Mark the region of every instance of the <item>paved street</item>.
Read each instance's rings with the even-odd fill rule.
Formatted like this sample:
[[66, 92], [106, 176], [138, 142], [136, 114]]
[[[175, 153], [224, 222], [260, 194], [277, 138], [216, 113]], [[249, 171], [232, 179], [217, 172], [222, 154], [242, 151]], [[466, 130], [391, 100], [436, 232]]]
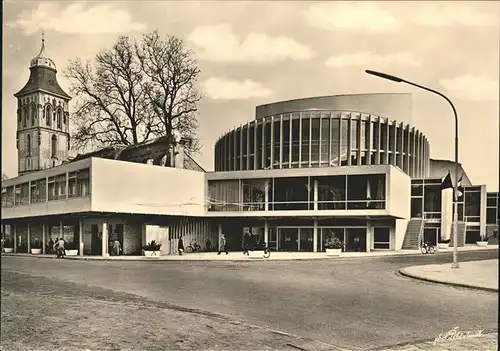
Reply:
[[[440, 255], [344, 259], [332, 261], [203, 262], [169, 262], [79, 261], [10, 257], [2, 257], [2, 269], [46, 276], [135, 294], [151, 299], [219, 313], [254, 324], [308, 337], [351, 350], [364, 349], [432, 338], [455, 327], [465, 330], [496, 330], [498, 323], [497, 312], [498, 294], [461, 289], [416, 281], [394, 274], [400, 267], [451, 262], [451, 253]], [[498, 251], [462, 252], [459, 257], [461, 261], [498, 258]]]

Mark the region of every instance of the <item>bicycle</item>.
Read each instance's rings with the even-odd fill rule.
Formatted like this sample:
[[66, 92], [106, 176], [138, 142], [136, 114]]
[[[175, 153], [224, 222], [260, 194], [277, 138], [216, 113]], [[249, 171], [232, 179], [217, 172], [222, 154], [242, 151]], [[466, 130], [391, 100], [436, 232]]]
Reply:
[[421, 249], [422, 254], [426, 254], [428, 253], [433, 254], [435, 253], [435, 249], [434, 245], [433, 245], [428, 242], [426, 242], [422, 244]]
[[265, 247], [264, 249], [264, 253], [263, 257], [266, 259], [270, 257], [271, 253], [271, 251], [269, 247]]
[[202, 247], [198, 244], [195, 242], [186, 247], [186, 251], [187, 253], [200, 252], [202, 251]]

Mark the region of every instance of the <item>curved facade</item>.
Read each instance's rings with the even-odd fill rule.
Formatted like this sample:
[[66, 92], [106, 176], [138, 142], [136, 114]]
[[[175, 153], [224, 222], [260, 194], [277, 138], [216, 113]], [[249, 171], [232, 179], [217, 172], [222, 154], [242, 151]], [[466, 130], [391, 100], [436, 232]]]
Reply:
[[[324, 167], [391, 164], [400, 168], [411, 177], [424, 177], [429, 174], [430, 156], [429, 143], [423, 134], [410, 125], [388, 119], [384, 117], [363, 112], [355, 112], [351, 110], [327, 110], [323, 109], [313, 110], [307, 109], [265, 116], [261, 115], [256, 119], [227, 133], [215, 143], [215, 171], [224, 171]], [[283, 111], [287, 111], [286, 102], [278, 103]], [[293, 100], [291, 105], [295, 105], [297, 100]]]

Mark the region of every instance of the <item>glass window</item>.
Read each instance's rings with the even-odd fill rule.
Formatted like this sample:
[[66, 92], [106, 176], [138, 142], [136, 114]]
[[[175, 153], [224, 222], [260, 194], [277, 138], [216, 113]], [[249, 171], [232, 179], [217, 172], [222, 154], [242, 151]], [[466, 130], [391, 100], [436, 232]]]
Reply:
[[328, 163], [329, 161], [329, 152], [330, 130], [330, 118], [322, 118], [321, 121], [321, 163]]
[[345, 199], [346, 201], [346, 176], [332, 176], [328, 177], [319, 177], [315, 178], [318, 184], [318, 210], [331, 210], [342, 209], [342, 210], [346, 208]]
[[490, 207], [496, 207], [497, 205], [496, 201], [496, 197], [492, 197], [488, 196], [487, 199], [487, 206]]
[[482, 195], [478, 192], [465, 192], [465, 216], [468, 217], [476, 216], [480, 216], [480, 195]]
[[273, 130], [274, 136], [274, 159], [273, 164], [275, 168], [279, 168], [280, 160], [280, 145], [281, 141], [280, 139], [281, 121], [279, 117], [274, 123], [274, 132]]
[[271, 126], [270, 119], [266, 122], [265, 127], [265, 166], [266, 168], [270, 168], [271, 162]]
[[423, 196], [423, 185], [416, 185], [412, 184], [411, 187], [411, 196]]
[[72, 172], [68, 173], [68, 196], [69, 198], [76, 197], [78, 196], [77, 187], [77, 172]]
[[395, 132], [395, 125], [390, 125], [389, 128], [389, 150], [392, 151], [396, 151], [394, 150]]
[[262, 145], [262, 123], [259, 123], [257, 127], [257, 156], [256, 154], [257, 160], [257, 169], [261, 169], [263, 168], [262, 161], [262, 154], [263, 150]]
[[309, 163], [309, 153], [310, 135], [309, 137], [310, 129], [310, 121], [308, 112], [303, 114], [302, 123], [302, 142], [301, 157], [302, 163]]
[[363, 150], [367, 150], [368, 148], [370, 137], [370, 131], [368, 127], [369, 121], [361, 121], [361, 147]]
[[351, 122], [351, 149], [358, 149], [359, 147], [359, 137], [358, 133], [359, 123], [361, 121], [354, 119], [352, 119]]
[[487, 214], [486, 223], [489, 224], [496, 224], [498, 219], [497, 218], [497, 213], [496, 208], [487, 208]]
[[385, 174], [372, 174], [368, 175], [347, 175], [347, 209], [381, 209], [385, 208]]
[[380, 137], [379, 132], [380, 132], [379, 127], [379, 123], [377, 122], [371, 122], [371, 126], [373, 131], [372, 144], [372, 149], [378, 150], [379, 146], [378, 144], [379, 142]]
[[417, 198], [411, 198], [411, 217], [414, 218], [422, 218], [422, 212], [423, 198], [419, 197], [415, 197]]
[[253, 170], [254, 169], [255, 151], [255, 125], [253, 122], [250, 126], [249, 145], [249, 170]]
[[349, 126], [349, 120], [345, 119], [342, 119], [341, 122], [341, 153], [340, 158], [341, 162], [340, 166], [347, 165], [348, 141], [349, 142], [348, 138]]
[[59, 109], [57, 111], [57, 127], [60, 129], [62, 129], [62, 111], [63, 110]]
[[381, 124], [380, 127], [381, 128], [380, 131], [381, 135], [380, 140], [380, 150], [388, 151], [387, 150], [387, 143], [388, 139], [387, 132], [387, 125], [385, 124]]
[[377, 227], [375, 228], [374, 229], [374, 249], [389, 249], [390, 247], [390, 228], [388, 227]]
[[441, 185], [425, 185], [424, 190], [424, 211], [431, 213], [441, 213]]
[[57, 136], [54, 134], [51, 139], [51, 157], [55, 158], [56, 156], [57, 158]]
[[331, 156], [332, 162], [331, 166], [339, 166], [339, 145], [340, 139], [339, 141], [340, 133], [340, 119], [336, 118], [331, 120], [332, 127], [331, 144], [332, 142]]
[[235, 157], [236, 155], [236, 161], [235, 170], [237, 171], [241, 169], [240, 167], [241, 149], [241, 141], [242, 143], [241, 136], [241, 128], [238, 128], [235, 132], [236, 137], [235, 140], [236, 151]]
[[308, 210], [309, 206], [309, 201], [313, 202], [312, 190], [309, 181], [309, 177], [293, 177], [289, 178], [275, 178], [273, 186], [273, 210]]
[[52, 123], [52, 109], [50, 105], [47, 105], [46, 108], [45, 113], [46, 111], [46, 125], [50, 127]]
[[396, 151], [402, 151], [401, 146], [402, 148], [401, 142], [402, 144], [402, 135], [403, 129], [398, 126], [397, 125], [396, 133], [397, 141], [396, 139], [397, 144]]
[[12, 186], [8, 187], [3, 189], [6, 189], [4, 194], [3, 190], [2, 192], [2, 207], [10, 207], [14, 206], [14, 187]]
[[319, 117], [319, 115], [313, 114], [313, 118], [311, 120], [311, 127], [312, 131], [311, 136], [311, 162], [315, 163], [319, 162], [319, 158], [320, 128], [321, 120], [317, 117]]
[[31, 156], [31, 150], [32, 146], [31, 141], [31, 136], [32, 135], [28, 134], [26, 136], [26, 151], [28, 156]]
[[91, 191], [90, 186], [90, 174], [89, 169], [85, 169], [83, 170], [79, 170], [77, 174], [78, 195], [83, 197], [85, 196], [89, 196]]
[[265, 199], [266, 183], [269, 179], [246, 179], [241, 182], [242, 186], [243, 202], [243, 211], [265, 211]]
[[242, 162], [242, 170], [246, 170], [247, 168], [247, 143], [248, 137], [247, 139], [248, 127], [246, 126], [245, 125], [242, 129], [241, 133], [242, 141], [242, 148], [241, 152]]
[[404, 134], [404, 142], [403, 149], [405, 153], [407, 153], [409, 152], [408, 148], [409, 134], [409, 127], [405, 129]]
[[17, 202], [21, 205], [25, 204], [29, 204], [29, 184], [28, 182], [26, 183], [21, 184], [20, 189], [19, 198], [19, 202]]
[[46, 179], [39, 179], [41, 180], [34, 181], [30, 184], [32, 185], [31, 192], [31, 201], [32, 203], [45, 202], [46, 200]]
[[291, 124], [289, 119], [285, 119], [287, 120], [283, 120], [283, 161], [284, 165], [288, 163], [290, 158], [290, 126]]
[[299, 115], [298, 113], [294, 113], [293, 115], [292, 113], [293, 118], [292, 125], [292, 162], [297, 163], [299, 162], [299, 157], [300, 149], [299, 151], [300, 135], [300, 124]]
[[220, 181], [209, 181], [209, 196], [208, 203], [209, 211], [240, 211], [239, 200], [239, 180], [222, 180]]

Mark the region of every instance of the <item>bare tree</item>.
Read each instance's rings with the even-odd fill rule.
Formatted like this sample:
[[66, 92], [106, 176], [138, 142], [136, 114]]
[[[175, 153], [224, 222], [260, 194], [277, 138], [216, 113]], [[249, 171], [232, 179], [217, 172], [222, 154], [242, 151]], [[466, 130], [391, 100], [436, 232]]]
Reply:
[[191, 53], [185, 49], [182, 40], [168, 36], [166, 41], [160, 39], [157, 32], [145, 34], [139, 43], [133, 41], [128, 37], [120, 37], [114, 46], [97, 54], [94, 61], [83, 63], [80, 59], [72, 60], [65, 73], [71, 83], [71, 91], [78, 99], [76, 111], [72, 115], [72, 122], [77, 128], [72, 137], [73, 146], [78, 150], [114, 145], [131, 145], [162, 136], [171, 136], [174, 129], [179, 130], [182, 135], [194, 139], [189, 151], [198, 151], [198, 145], [196, 136], [197, 124], [196, 114], [197, 103], [200, 99], [196, 86], [199, 70]]
[[174, 130], [179, 131], [183, 137], [187, 137], [192, 140], [187, 149], [188, 152], [198, 152], [200, 145], [197, 136], [197, 103], [202, 99], [197, 87], [197, 81], [200, 71], [192, 51], [188, 50], [181, 39], [172, 36], [160, 37], [159, 32], [155, 31], [144, 35], [142, 41], [136, 45], [136, 50], [145, 78], [144, 91], [158, 123], [153, 126], [155, 134], [170, 136]]

